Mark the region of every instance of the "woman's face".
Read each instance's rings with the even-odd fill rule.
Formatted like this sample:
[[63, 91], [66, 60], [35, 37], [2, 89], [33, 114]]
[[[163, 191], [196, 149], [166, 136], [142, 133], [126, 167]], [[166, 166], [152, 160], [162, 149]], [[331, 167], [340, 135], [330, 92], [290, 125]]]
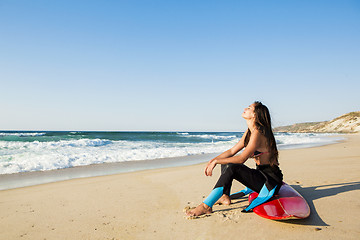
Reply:
[[242, 112], [242, 117], [247, 120], [250, 119], [256, 118], [255, 117], [255, 111], [254, 113], [255, 108], [255, 104], [254, 103], [250, 105], [246, 108], [245, 107], [243, 114]]

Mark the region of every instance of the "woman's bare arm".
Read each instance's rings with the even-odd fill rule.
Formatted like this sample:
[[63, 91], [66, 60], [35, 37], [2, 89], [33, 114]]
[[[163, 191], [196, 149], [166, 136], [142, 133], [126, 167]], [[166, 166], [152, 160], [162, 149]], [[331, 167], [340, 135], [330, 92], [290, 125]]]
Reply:
[[233, 156], [221, 158], [220, 157], [215, 159], [217, 165], [218, 164], [225, 164], [232, 163], [241, 164], [246, 162], [246, 160], [252, 156], [258, 147], [260, 140], [260, 135], [261, 135], [258, 131], [254, 131], [251, 135], [251, 137], [247, 146], [242, 153], [236, 156]]
[[224, 152], [218, 156], [214, 158], [211, 160], [209, 161], [211, 162], [217, 159], [228, 158], [233, 156], [237, 153], [244, 148], [245, 137], [247, 133], [248, 130], [246, 130], [246, 131], [241, 138], [237, 144], [236, 144], [230, 149]]
[[[252, 156], [257, 147], [258, 146], [251, 146], [258, 143], [258, 137], [256, 133], [254, 137], [252, 133], [249, 143], [246, 148], [240, 155], [236, 156], [233, 156], [239, 151], [244, 148], [245, 143], [245, 137], [248, 130], [247, 130], [241, 139], [234, 147], [223, 153], [217, 157], [208, 162], [204, 170], [206, 176], [210, 176], [212, 175], [212, 171], [216, 164], [238, 163], [242, 163], [246, 161], [248, 158]], [[252, 153], [249, 152], [253, 149]]]

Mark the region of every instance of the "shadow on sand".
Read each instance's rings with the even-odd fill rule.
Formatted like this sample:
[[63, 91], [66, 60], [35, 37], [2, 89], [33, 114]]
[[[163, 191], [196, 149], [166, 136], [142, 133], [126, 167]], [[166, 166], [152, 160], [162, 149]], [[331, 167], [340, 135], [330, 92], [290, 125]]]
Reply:
[[[345, 183], [322, 185], [304, 188], [299, 185], [291, 185], [294, 189], [300, 193], [306, 200], [310, 208], [311, 213], [309, 217], [305, 219], [285, 220], [280, 222], [286, 223], [293, 224], [305, 225], [322, 226], [330, 226], [325, 222], [323, 221], [317, 212], [315, 206], [313, 202], [314, 200], [322, 198], [336, 195], [340, 193], [347, 192], [360, 189], [360, 182], [348, 182], [350, 183]], [[247, 197], [242, 197], [241, 200], [233, 202], [236, 204], [241, 203], [247, 201]], [[219, 212], [229, 210], [228, 208], [224, 210], [220, 210]], [[238, 198], [233, 198], [236, 199]]]
[[350, 182], [348, 183], [344, 183], [324, 185], [309, 187], [304, 188], [298, 185], [291, 185], [294, 189], [300, 193], [306, 200], [309, 205], [311, 212], [309, 217], [305, 219], [292, 220], [282, 221], [285, 223], [299, 224], [304, 225], [325, 226], [329, 226], [327, 223], [323, 221], [317, 212], [315, 206], [313, 202], [314, 200], [322, 198], [336, 195], [340, 193], [347, 192], [360, 189], [360, 182]]

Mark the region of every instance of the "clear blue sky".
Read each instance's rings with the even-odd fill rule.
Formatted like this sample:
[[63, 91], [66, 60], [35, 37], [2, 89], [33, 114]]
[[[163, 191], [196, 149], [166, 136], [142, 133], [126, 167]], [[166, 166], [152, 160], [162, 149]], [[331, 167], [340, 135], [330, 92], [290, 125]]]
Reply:
[[175, 131], [243, 131], [247, 126], [241, 115], [243, 109], [255, 100], [260, 100], [270, 108], [275, 126], [300, 122], [329, 120], [347, 112], [360, 110], [360, 1], [337, 0], [257, 1], [234, 0], [230, 1], [174, 1], [170, 0], [86, 1], [33, 1], [0, 0], [0, 94], [1, 108], [0, 129], [7, 130], [152, 130]]

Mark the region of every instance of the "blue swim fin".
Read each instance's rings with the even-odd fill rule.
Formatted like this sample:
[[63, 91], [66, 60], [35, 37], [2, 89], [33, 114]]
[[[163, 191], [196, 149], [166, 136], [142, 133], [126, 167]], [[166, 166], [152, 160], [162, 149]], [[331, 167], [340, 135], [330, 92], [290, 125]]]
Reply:
[[274, 194], [277, 186], [276, 186], [272, 189], [269, 191], [265, 183], [259, 193], [258, 197], [253, 200], [248, 207], [241, 211], [244, 212], [248, 212], [252, 210], [254, 208], [264, 203], [270, 199]]
[[254, 192], [254, 191], [247, 187], [244, 187], [246, 188], [238, 192], [231, 194], [230, 197], [232, 199], [237, 199], [249, 194], [253, 192]]

